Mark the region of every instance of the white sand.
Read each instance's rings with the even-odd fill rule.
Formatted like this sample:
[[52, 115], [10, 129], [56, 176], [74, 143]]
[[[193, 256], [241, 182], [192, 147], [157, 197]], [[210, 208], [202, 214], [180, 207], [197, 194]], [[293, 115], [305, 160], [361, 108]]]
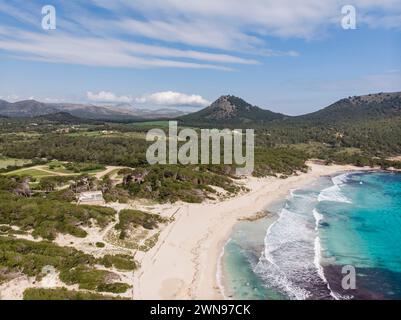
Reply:
[[362, 169], [351, 166], [326, 166], [308, 163], [311, 168], [309, 172], [283, 179], [271, 177], [265, 178], [250, 178], [246, 179], [246, 185], [251, 191], [247, 193], [220, 203], [186, 204], [180, 204], [176, 206], [155, 206], [154, 211], [162, 212], [165, 216], [176, 212], [176, 220], [163, 230], [157, 245], [145, 254], [135, 256], [141, 263], [141, 269], [136, 273], [134, 281], [134, 299], [222, 299], [216, 278], [217, 266], [222, 249], [230, 234], [233, 227], [237, 222], [239, 218], [252, 216], [257, 212], [264, 209], [268, 204], [288, 194], [291, 189], [296, 189], [323, 175], [329, 175], [339, 171], [356, 170]]

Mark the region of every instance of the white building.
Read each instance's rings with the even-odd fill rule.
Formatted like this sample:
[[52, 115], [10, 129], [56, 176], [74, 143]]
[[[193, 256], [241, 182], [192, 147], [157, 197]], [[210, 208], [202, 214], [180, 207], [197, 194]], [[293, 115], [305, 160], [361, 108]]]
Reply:
[[78, 195], [77, 199], [78, 203], [97, 203], [101, 202], [102, 203], [104, 202], [103, 193], [100, 191], [94, 191], [92, 192], [83, 192]]

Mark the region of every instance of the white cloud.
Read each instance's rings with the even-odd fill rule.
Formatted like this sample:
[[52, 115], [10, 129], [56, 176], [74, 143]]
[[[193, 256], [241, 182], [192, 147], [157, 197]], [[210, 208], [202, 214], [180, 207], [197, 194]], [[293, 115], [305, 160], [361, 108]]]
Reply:
[[[20, 59], [27, 59], [59, 63], [72, 63], [93, 66], [118, 67], [145, 68], [153, 68], [157, 67], [207, 69], [223, 70], [227, 71], [232, 69], [223, 65], [207, 63], [203, 63], [203, 61], [208, 61], [232, 63], [242, 63], [253, 64], [257, 61], [221, 54], [213, 54], [197, 51], [172, 49], [165, 47], [146, 45], [134, 42], [121, 41], [117, 39], [107, 39], [96, 37], [77, 37], [60, 32], [52, 34], [36, 33], [24, 31], [20, 31], [14, 28], [0, 28], [0, 49], [19, 54]], [[199, 61], [183, 61], [176, 59], [168, 59], [169, 57], [176, 58], [187, 58]], [[1, 36], [3, 30], [7, 35]]]
[[56, 103], [60, 102], [60, 99], [56, 98], [49, 97], [45, 97], [43, 100], [47, 103]]
[[20, 100], [20, 97], [18, 95], [14, 94], [9, 94], [11, 95], [0, 96], [1, 101], [2, 100], [5, 100], [10, 102], [14, 102]]
[[88, 100], [95, 102], [112, 103], [129, 103], [133, 101], [133, 98], [130, 96], [118, 96], [115, 94], [111, 92], [103, 91], [97, 92], [99, 93], [94, 93], [88, 90], [87, 95]]
[[210, 104], [206, 99], [199, 95], [189, 95], [182, 93], [170, 91], [163, 92], [158, 92], [147, 95], [135, 99], [136, 102], [142, 104], [164, 106], [173, 106], [180, 107], [178, 106], [199, 107], [204, 107]]

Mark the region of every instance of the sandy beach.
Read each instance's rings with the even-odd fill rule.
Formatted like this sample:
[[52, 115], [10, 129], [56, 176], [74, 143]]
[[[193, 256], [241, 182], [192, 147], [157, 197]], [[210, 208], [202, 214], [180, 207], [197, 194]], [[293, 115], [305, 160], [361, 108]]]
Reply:
[[[287, 196], [291, 190], [300, 188], [304, 185], [312, 182], [321, 176], [330, 175], [338, 172], [369, 170], [375, 169], [350, 166], [331, 165], [327, 166], [308, 161], [309, 171], [283, 179], [275, 177], [259, 178], [250, 177], [239, 181], [248, 191], [220, 202], [210, 200], [200, 204], [177, 203], [173, 204], [151, 204], [147, 201], [124, 204], [113, 203], [108, 205], [118, 211], [127, 207], [160, 214], [165, 217], [170, 217], [173, 221], [162, 228], [158, 241], [155, 246], [146, 252], [123, 248], [108, 242], [106, 235], [114, 226], [118, 222], [114, 222], [101, 231], [96, 228], [86, 228], [89, 237], [83, 238], [76, 238], [70, 235], [59, 235], [55, 241], [58, 245], [74, 247], [86, 253], [98, 256], [106, 254], [134, 254], [135, 258], [140, 264], [140, 268], [135, 273], [112, 270], [121, 280], [133, 285], [133, 289], [126, 292], [123, 296], [129, 299], [139, 300], [144, 299], [224, 299], [218, 282], [217, 271], [223, 248], [229, 238], [234, 225], [240, 220], [257, 218], [263, 210], [271, 203]], [[62, 286], [75, 290], [78, 286], [66, 286], [56, 277], [49, 276], [40, 281], [22, 275], [9, 282], [3, 283], [0, 287], [0, 299], [22, 299], [24, 289], [31, 287], [58, 287]], [[106, 243], [105, 248], [99, 249], [91, 244], [100, 241]], [[41, 238], [36, 239], [31, 236], [20, 235], [19, 238], [23, 238], [33, 241], [40, 241]], [[218, 190], [222, 195], [224, 190]]]
[[326, 166], [308, 162], [309, 172], [283, 179], [273, 177], [261, 178], [248, 178], [244, 180], [244, 184], [250, 191], [246, 193], [219, 203], [163, 205], [158, 206], [153, 209], [167, 216], [174, 215], [175, 221], [162, 231], [158, 244], [145, 254], [139, 254], [135, 257], [141, 264], [140, 270], [135, 274], [134, 285], [134, 299], [222, 299], [223, 297], [218, 285], [216, 275], [219, 258], [232, 229], [239, 219], [253, 216], [274, 201], [286, 196], [289, 192], [311, 182], [321, 176], [333, 174], [337, 172], [363, 170], [359, 167], [334, 165]]

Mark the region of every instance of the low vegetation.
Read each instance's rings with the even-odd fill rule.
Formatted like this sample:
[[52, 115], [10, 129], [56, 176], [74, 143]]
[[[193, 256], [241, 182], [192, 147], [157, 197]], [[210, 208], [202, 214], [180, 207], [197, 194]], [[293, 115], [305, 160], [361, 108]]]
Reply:
[[120, 255], [111, 255], [107, 254], [103, 258], [99, 259], [99, 262], [106, 267], [109, 268], [113, 267], [120, 270], [131, 271], [135, 270], [137, 268], [137, 264], [133, 259], [131, 256], [119, 254]]
[[100, 171], [105, 170], [105, 166], [95, 163], [79, 163], [73, 162], [75, 163], [65, 163], [64, 165], [65, 169], [66, 169], [75, 173], [79, 173], [93, 171]]
[[69, 203], [56, 200], [51, 200], [40, 198], [24, 198], [4, 193], [0, 195], [0, 224], [6, 224], [18, 226], [22, 231], [30, 231], [34, 237], [40, 236], [45, 239], [54, 240], [58, 233], [69, 234], [78, 237], [85, 237], [87, 233], [82, 227], [89, 227], [94, 226], [104, 227], [114, 219], [116, 213], [113, 209], [97, 206], [76, 205]]
[[[233, 194], [240, 190], [229, 177], [214, 172], [206, 166], [190, 166], [172, 165], [158, 166], [154, 165], [148, 169], [134, 170], [124, 170], [124, 180], [122, 186], [132, 197], [152, 199], [161, 202], [175, 202], [179, 200], [194, 203], [201, 203], [205, 198], [210, 198], [217, 192], [209, 186], [217, 186]], [[139, 181], [135, 180], [138, 175], [143, 178]]]
[[166, 219], [157, 214], [152, 214], [137, 210], [126, 209], [119, 212], [119, 223], [114, 227], [120, 231], [119, 239], [125, 239], [127, 231], [131, 228], [135, 228], [140, 226], [144, 228], [149, 230], [157, 228], [159, 223], [164, 223], [168, 221]]
[[115, 293], [122, 293], [129, 289], [130, 285], [113, 281], [117, 277], [113, 272], [105, 270], [99, 270], [94, 267], [97, 265], [102, 265], [106, 268], [114, 267], [119, 270], [133, 270], [137, 267], [132, 257], [123, 255], [114, 256], [108, 255], [102, 258], [96, 258], [70, 247], [62, 247], [47, 241], [35, 242], [27, 240], [11, 238], [0, 236], [0, 269], [6, 272], [20, 272], [31, 277], [35, 277], [39, 279], [44, 276], [43, 267], [53, 266], [56, 270], [60, 272], [60, 280], [67, 284], [78, 284], [80, 289], [84, 289], [98, 291], [105, 291]]
[[78, 266], [72, 269], [63, 269], [60, 273], [60, 280], [69, 285], [79, 284], [79, 289], [92, 290], [101, 292], [122, 293], [126, 292], [131, 286], [127, 284], [118, 282], [110, 282], [111, 279], [113, 279], [114, 275], [112, 272], [104, 270], [100, 270], [85, 266]]
[[81, 291], [72, 290], [68, 290], [65, 288], [55, 288], [51, 289], [37, 288], [29, 288], [24, 291], [23, 298], [25, 300], [119, 300], [122, 298], [112, 296], [104, 295], [96, 293]]

